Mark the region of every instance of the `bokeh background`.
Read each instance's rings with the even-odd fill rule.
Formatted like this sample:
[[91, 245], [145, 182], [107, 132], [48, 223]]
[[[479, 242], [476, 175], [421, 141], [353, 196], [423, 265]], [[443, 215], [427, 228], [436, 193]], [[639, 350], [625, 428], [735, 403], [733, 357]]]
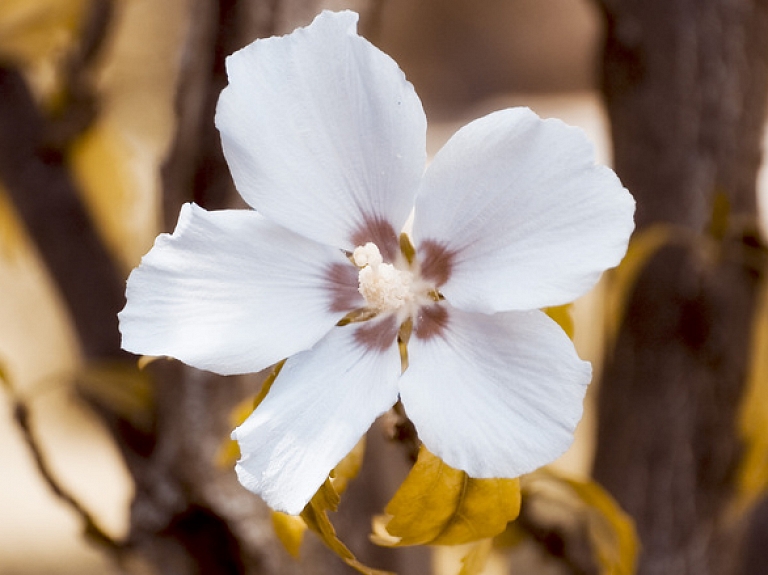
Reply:
[[[514, 105], [527, 105], [543, 116], [554, 116], [585, 129], [595, 144], [599, 161], [611, 163], [610, 133], [599, 90], [599, 54], [605, 28], [595, 3], [585, 0], [377, 0], [308, 2], [251, 0], [254, 22], [267, 10], [274, 10], [271, 32], [282, 33], [309, 22], [319, 8], [352, 8], [361, 11], [361, 31], [398, 62], [424, 102], [429, 123], [429, 144], [432, 154], [460, 125], [491, 110]], [[177, 86], [191, 64], [183, 47], [202, 19], [211, 17], [193, 0], [114, 0], [102, 45], [88, 67], [88, 81], [98, 99], [97, 112], [74, 137], [66, 158], [98, 231], [125, 276], [175, 215], [164, 214], [160, 191], [162, 168], [176, 129]], [[73, 389], [72, 380], [81, 368], [83, 353], [58, 291], [0, 182], [0, 363], [4, 377], [31, 407], [34, 426], [44, 454], [57, 478], [91, 511], [107, 532], [118, 538], [127, 532], [134, 487], [120, 452], [104, 423]], [[109, 556], [82, 537], [82, 523], [43, 481], [13, 416], [11, 393], [0, 392], [0, 573], [4, 575], [103, 574], [119, 572]], [[85, 0], [0, 0], [0, 63], [21, 69], [42, 108], [55, 112], [69, 55], [76, 49], [89, 3]], [[599, 292], [576, 304], [576, 341], [582, 356], [601, 361], [603, 334]], [[591, 465], [594, 430], [591, 399], [574, 448], [558, 463], [564, 470], [587, 475]], [[457, 572], [449, 552], [437, 558], [438, 572]], [[0, 90], [0, 108], [7, 101]]]

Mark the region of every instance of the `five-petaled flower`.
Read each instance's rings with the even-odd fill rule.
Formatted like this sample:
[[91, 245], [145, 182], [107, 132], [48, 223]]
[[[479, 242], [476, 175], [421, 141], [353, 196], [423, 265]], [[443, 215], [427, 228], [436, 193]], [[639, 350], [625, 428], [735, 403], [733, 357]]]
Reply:
[[[450, 465], [478, 478], [519, 476], [558, 457], [570, 444], [591, 372], [561, 329], [538, 308], [568, 303], [592, 288], [603, 271], [621, 261], [633, 226], [634, 201], [610, 169], [594, 164], [592, 147], [580, 130], [520, 108], [502, 110], [468, 124], [451, 138], [426, 170], [426, 120], [420, 101], [394, 61], [356, 34], [356, 14], [324, 12], [309, 26], [286, 36], [256, 41], [227, 59], [229, 85], [221, 94], [216, 118], [225, 154], [238, 190], [254, 210], [207, 211], [193, 204], [184, 205], [174, 234], [162, 234], [128, 281], [126, 306], [119, 316], [124, 349], [141, 354], [171, 356], [193, 366], [223, 374], [255, 372], [288, 358], [265, 400], [234, 433], [243, 454], [237, 465], [238, 479], [275, 509], [297, 514], [377, 417], [400, 399], [426, 447]], [[398, 235], [413, 211], [411, 239]]]

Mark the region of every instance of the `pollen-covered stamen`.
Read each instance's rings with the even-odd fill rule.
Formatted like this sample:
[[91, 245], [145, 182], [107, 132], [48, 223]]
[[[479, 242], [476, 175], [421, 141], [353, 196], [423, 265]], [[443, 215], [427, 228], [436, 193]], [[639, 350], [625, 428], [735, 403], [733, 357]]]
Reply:
[[368, 307], [379, 312], [394, 311], [413, 301], [414, 296], [412, 288], [413, 276], [411, 272], [398, 269], [393, 264], [385, 263], [376, 244], [369, 242], [355, 249], [352, 256], [354, 263], [361, 268], [359, 272], [359, 291], [366, 301]]

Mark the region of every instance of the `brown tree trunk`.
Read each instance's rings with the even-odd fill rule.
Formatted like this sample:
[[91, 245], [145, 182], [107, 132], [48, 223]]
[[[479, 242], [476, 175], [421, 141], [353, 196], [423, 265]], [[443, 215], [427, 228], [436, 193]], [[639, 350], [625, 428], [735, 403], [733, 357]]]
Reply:
[[755, 297], [762, 270], [755, 255], [761, 249], [756, 234], [756, 179], [762, 155], [761, 142], [768, 98], [768, 3], [762, 0], [602, 0], [607, 26], [603, 57], [602, 86], [611, 123], [616, 171], [636, 198], [638, 233], [656, 224], [670, 226], [676, 239], [652, 256], [633, 287], [600, 387], [599, 434], [593, 474], [635, 519], [642, 544], [639, 572], [644, 575], [719, 575], [739, 572], [739, 535], [726, 525], [724, 516], [734, 491], [734, 477], [741, 450], [735, 422], [744, 387]]

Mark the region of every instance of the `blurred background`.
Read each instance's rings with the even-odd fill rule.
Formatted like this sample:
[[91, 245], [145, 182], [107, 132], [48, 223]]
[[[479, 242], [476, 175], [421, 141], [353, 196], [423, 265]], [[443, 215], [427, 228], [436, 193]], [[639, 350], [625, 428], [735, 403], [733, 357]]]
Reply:
[[[664, 55], [633, 56], [656, 29], [682, 56], [697, 43], [673, 41], [676, 32], [616, 4], [579, 0], [239, 0], [0, 0], [0, 372], [5, 385], [0, 394], [0, 573], [4, 575], [162, 573], [160, 556], [193, 543], [184, 520], [210, 528], [222, 554], [236, 543], [243, 558], [212, 571], [199, 565], [165, 573], [346, 572], [320, 551], [309, 550], [303, 567], [294, 567], [272, 538], [264, 509], [238, 492], [229, 470], [209, 471], [231, 424], [229, 411], [258, 388], [258, 380], [245, 378], [235, 383], [203, 379], [178, 366], [156, 368], [154, 389], [115, 348], [116, 320], [105, 323], [82, 306], [119, 310], [123, 281], [160, 232], [172, 229], [181, 201], [194, 200], [213, 209], [238, 204], [221, 161], [211, 111], [223, 82], [221, 57], [255, 38], [284, 33], [308, 23], [321, 8], [360, 10], [360, 31], [399, 63], [425, 104], [431, 154], [461, 125], [490, 111], [519, 104], [584, 128], [596, 146], [598, 161], [610, 163], [614, 155], [609, 110], [636, 139], [619, 150], [619, 173], [632, 192], [633, 173], [655, 171], [625, 158], [647, 158], [646, 149], [665, 150], [665, 143], [643, 129], [643, 115], [632, 116], [624, 95], [663, 66]], [[679, 70], [658, 75], [674, 89], [655, 100], [638, 94], [638, 106], [680, 133], [706, 116], [738, 117], [721, 133], [701, 123], [694, 136], [706, 157], [692, 175], [694, 194], [708, 200], [667, 209], [661, 200], [640, 214], [642, 230], [659, 220], [668, 226], [643, 244], [648, 253], [665, 243], [688, 245], [681, 228], [697, 233], [719, 227], [712, 236], [761, 249], [757, 211], [747, 198], [761, 159], [766, 51], [758, 43], [740, 56], [731, 54], [732, 44], [760, 34], [765, 8], [750, 2], [735, 2], [731, 20], [715, 12], [700, 15], [706, 37], [721, 35], [722, 58], [702, 56], [688, 79]], [[734, 508], [736, 449], [707, 451], [689, 442], [721, 428], [698, 418], [679, 439], [698, 490], [715, 484], [718, 496], [696, 499], [708, 533]], [[644, 573], [698, 573], [707, 560], [695, 520], [666, 521], [681, 541], [641, 542], [655, 562], [640, 565]], [[610, 287], [602, 286], [574, 307], [575, 337], [581, 356], [593, 360], [599, 376], [607, 339], [620, 340], [618, 319], [605, 316]], [[557, 465], [575, 476], [589, 477], [596, 448], [604, 452], [602, 468], [622, 468], [612, 446], [596, 447], [598, 389], [593, 385], [575, 446]], [[374, 514], [381, 509], [392, 486], [375, 487], [380, 478], [405, 464], [383, 446], [355, 498], [376, 491], [362, 506]], [[711, 403], [675, 395], [671, 406], [696, 405], [694, 418], [728, 403], [732, 436], [744, 420], [734, 415], [747, 393], [741, 385], [732, 397], [715, 390]], [[458, 555], [446, 550], [435, 557], [409, 556], [384, 566], [417, 573], [432, 561], [438, 574], [459, 572]], [[599, 469], [612, 494], [630, 511], [650, 505], [630, 483]], [[83, 537], [83, 517], [52, 491], [47, 472], [88, 511], [102, 532]], [[690, 344], [724, 364], [743, 381], [753, 369], [707, 342]], [[645, 451], [634, 443], [646, 464], [645, 488], [653, 484], [654, 460], [662, 442], [678, 438], [668, 433]], [[556, 560], [520, 573], [599, 573]], [[743, 321], [752, 326], [759, 290], [756, 284], [724, 299], [750, 302]], [[661, 174], [688, 165], [674, 151], [685, 147], [683, 139], [670, 143], [670, 160], [657, 163]], [[751, 163], [736, 176], [712, 176], [732, 156], [746, 157]], [[617, 37], [627, 61], [619, 84], [605, 80], [615, 65]], [[748, 507], [762, 499], [764, 451], [751, 488]], [[689, 316], [668, 310], [657, 314], [676, 318], [675, 337], [692, 330]], [[759, 395], [753, 435], [764, 437], [765, 404]], [[625, 286], [623, 314], [654, 315], [647, 303], [635, 310]], [[749, 85], [724, 104], [711, 86], [738, 92], [742, 76]], [[721, 454], [729, 468], [708, 483], [705, 477]], [[649, 512], [639, 523], [640, 536], [663, 520]], [[351, 547], [368, 535], [341, 522]], [[109, 546], [128, 537], [140, 559]], [[672, 181], [650, 186], [665, 197], [675, 196]], [[44, 462], [43, 474], [27, 441], [33, 435]], [[716, 333], [708, 318], [696, 324], [695, 333]], [[660, 509], [678, 491], [657, 490]], [[742, 349], [751, 349], [751, 326], [739, 341]], [[738, 540], [748, 540], [748, 520], [742, 520]], [[507, 572], [510, 563], [492, 564], [487, 572]], [[674, 24], [678, 12], [652, 16]], [[648, 411], [651, 427], [667, 420]], [[684, 96], [686, 92], [696, 110], [685, 112]], [[748, 190], [729, 196], [732, 182]], [[750, 277], [762, 279], [762, 262]], [[721, 301], [707, 296], [707, 310]], [[718, 207], [712, 199], [718, 192], [725, 199]], [[240, 565], [256, 558], [259, 568]], [[665, 394], [646, 390], [662, 402]], [[71, 251], [61, 241], [73, 237]]]

